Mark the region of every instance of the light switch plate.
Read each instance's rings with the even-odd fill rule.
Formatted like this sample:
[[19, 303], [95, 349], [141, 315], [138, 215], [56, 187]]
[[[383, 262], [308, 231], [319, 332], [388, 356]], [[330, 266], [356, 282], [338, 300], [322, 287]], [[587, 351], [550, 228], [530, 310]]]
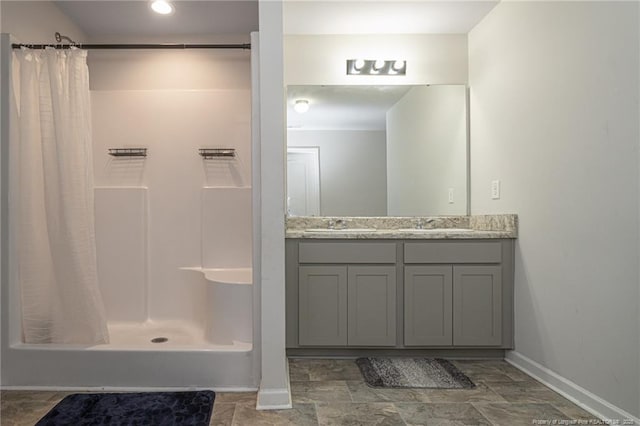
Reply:
[[500, 180], [493, 180], [491, 183], [491, 198], [494, 199], [500, 199]]
[[452, 188], [448, 188], [448, 203], [453, 204], [454, 202], [454, 189]]

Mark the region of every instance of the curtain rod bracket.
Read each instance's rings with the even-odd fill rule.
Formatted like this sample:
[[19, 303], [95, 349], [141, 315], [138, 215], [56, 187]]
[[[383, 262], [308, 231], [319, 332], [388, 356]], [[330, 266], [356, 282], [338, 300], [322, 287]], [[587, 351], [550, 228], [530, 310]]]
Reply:
[[59, 32], [55, 32], [55, 38], [58, 43], [61, 43], [63, 39], [64, 40], [68, 41], [72, 46], [76, 46], [78, 43], [75, 42], [75, 41], [68, 37], [60, 34]]

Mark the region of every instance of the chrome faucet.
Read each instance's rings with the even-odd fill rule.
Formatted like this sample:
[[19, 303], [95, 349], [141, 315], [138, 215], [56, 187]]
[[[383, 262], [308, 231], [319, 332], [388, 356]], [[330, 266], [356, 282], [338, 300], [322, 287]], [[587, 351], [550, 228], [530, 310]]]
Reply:
[[427, 225], [432, 223], [436, 220], [432, 218], [425, 219], [423, 218], [419, 218], [416, 223], [415, 228], [418, 229], [422, 229]]
[[330, 219], [328, 222], [328, 228], [331, 229], [345, 229], [346, 227], [346, 221], [343, 219]]

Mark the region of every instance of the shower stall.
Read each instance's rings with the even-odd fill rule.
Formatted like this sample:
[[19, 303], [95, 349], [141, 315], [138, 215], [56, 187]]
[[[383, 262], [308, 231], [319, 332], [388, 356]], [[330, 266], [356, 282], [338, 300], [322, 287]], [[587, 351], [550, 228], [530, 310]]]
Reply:
[[[103, 341], [88, 343], [60, 340], [31, 342], [26, 327], [39, 328], [40, 316], [24, 315], [47, 301], [31, 304], [22, 284], [30, 269], [25, 269], [22, 233], [30, 229], [21, 222], [28, 202], [18, 203], [20, 186], [29, 181], [32, 171], [20, 170], [23, 138], [20, 91], [21, 64], [11, 47], [10, 36], [2, 34], [2, 88], [13, 88], [2, 92], [2, 186], [8, 211], [2, 211], [3, 228], [11, 234], [2, 249], [7, 261], [2, 268], [5, 284], [2, 294], [3, 387], [128, 388], [208, 388], [232, 390], [257, 389], [260, 373], [256, 348], [259, 292], [254, 268], [253, 231], [252, 150], [258, 142], [252, 139], [252, 105], [256, 103], [251, 88], [256, 79], [257, 37], [252, 35], [251, 51], [241, 49], [151, 50], [90, 49], [87, 58], [90, 87], [90, 156], [92, 216], [85, 221], [93, 223], [96, 285], [104, 312], [91, 308], [91, 314], [103, 314], [107, 336]], [[52, 233], [58, 220], [54, 212], [44, 233]], [[64, 166], [68, 151], [61, 150], [55, 160]], [[65, 198], [50, 196], [60, 202]]]

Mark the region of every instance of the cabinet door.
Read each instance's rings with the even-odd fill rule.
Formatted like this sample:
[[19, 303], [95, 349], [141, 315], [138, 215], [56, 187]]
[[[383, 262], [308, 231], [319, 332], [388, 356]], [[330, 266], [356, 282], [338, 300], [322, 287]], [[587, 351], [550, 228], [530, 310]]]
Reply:
[[452, 337], [452, 266], [405, 266], [404, 293], [404, 346], [451, 346], [453, 342]]
[[347, 342], [347, 266], [300, 266], [299, 271], [299, 345], [345, 346]]
[[348, 271], [348, 346], [396, 346], [396, 266], [349, 266]]
[[500, 266], [454, 266], [453, 297], [454, 314], [453, 343], [458, 346], [499, 346], [502, 342], [502, 293], [501, 270]]

